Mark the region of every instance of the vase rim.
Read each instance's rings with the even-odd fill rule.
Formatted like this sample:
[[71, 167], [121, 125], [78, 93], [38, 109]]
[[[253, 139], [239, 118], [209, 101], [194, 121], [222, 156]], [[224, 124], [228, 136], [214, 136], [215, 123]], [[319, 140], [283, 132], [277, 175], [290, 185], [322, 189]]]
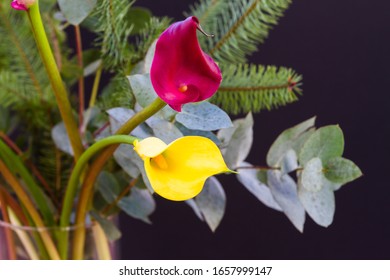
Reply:
[[14, 230], [19, 230], [35, 232], [54, 231], [72, 231], [83, 227], [87, 229], [92, 227], [94, 222], [91, 221], [85, 224], [77, 224], [64, 227], [58, 226], [52, 226], [44, 227], [46, 226], [41, 227], [31, 226], [17, 225], [4, 221], [0, 214], [0, 227], [7, 228]]

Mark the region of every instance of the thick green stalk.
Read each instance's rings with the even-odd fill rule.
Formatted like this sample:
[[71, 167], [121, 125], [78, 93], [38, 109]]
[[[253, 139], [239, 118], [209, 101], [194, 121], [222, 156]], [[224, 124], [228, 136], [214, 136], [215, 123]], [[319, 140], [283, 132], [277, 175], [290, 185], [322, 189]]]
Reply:
[[[0, 174], [2, 174], [5, 180], [13, 190], [31, 217], [36, 227], [41, 228], [45, 228], [46, 226], [40, 216], [29, 196], [24, 190], [20, 182], [12, 173], [2, 160], [0, 160]], [[54, 243], [50, 235], [47, 231], [43, 230], [44, 231], [39, 231], [39, 234], [51, 259], [58, 260], [60, 256]]]
[[32, 6], [27, 11], [37, 46], [42, 60], [47, 72], [54, 92], [59, 110], [71, 143], [74, 154], [75, 160], [76, 162], [84, 150], [81, 140], [77, 125], [73, 115], [70, 102], [68, 98], [66, 90], [61, 77], [55, 60], [43, 25], [39, 8], [39, 0]]
[[[124, 135], [114, 135], [103, 139], [97, 142], [87, 149], [82, 155], [79, 160], [76, 164], [73, 170], [66, 189], [65, 197], [62, 211], [60, 221], [60, 227], [64, 229], [68, 227], [70, 222], [70, 217], [78, 186], [79, 186], [79, 179], [88, 163], [91, 158], [104, 148], [108, 146], [119, 144], [128, 144], [132, 145], [137, 138], [132, 136]], [[64, 230], [59, 233], [59, 248], [62, 260], [63, 259], [67, 258], [67, 253], [68, 235], [66, 230]], [[76, 233], [79, 228], [84, 228], [84, 220], [80, 222], [76, 220]]]
[[[85, 177], [86, 178], [81, 188], [81, 192], [77, 207], [76, 218], [76, 224], [81, 224], [85, 220], [88, 209], [89, 202], [92, 196], [94, 184], [97, 177], [107, 161], [112, 155], [118, 146], [119, 145], [112, 145], [104, 150], [91, 165]], [[123, 125], [116, 133], [116, 135], [129, 134], [139, 125], [165, 107], [167, 104], [158, 97], [155, 101], [136, 114]], [[85, 240], [85, 228], [81, 227], [76, 229], [73, 241], [73, 259], [81, 259], [82, 257]]]
[[39, 185], [35, 181], [27, 169], [24, 165], [21, 159], [16, 155], [13, 152], [1, 139], [0, 142], [0, 157], [5, 163], [12, 171], [14, 175], [18, 174], [23, 180], [29, 192], [37, 206], [43, 215], [46, 226], [53, 226], [54, 224], [53, 211], [50, 209], [54, 209], [54, 208], [50, 201], [46, 196]]

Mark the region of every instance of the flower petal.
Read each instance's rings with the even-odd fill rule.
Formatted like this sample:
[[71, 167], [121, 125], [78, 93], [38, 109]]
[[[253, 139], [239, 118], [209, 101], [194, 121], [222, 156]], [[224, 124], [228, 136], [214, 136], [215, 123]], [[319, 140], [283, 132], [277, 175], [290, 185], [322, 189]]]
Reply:
[[24, 4], [20, 3], [16, 0], [13, 0], [11, 3], [11, 7], [16, 10], [27, 10], [27, 8]]
[[220, 69], [211, 57], [210, 57], [201, 50], [197, 37], [196, 31], [199, 25], [199, 20], [195, 17], [190, 17], [185, 20], [173, 24], [166, 30], [161, 35], [157, 41], [155, 55], [152, 63], [150, 76], [154, 88], [159, 97], [176, 110], [180, 111], [182, 105], [191, 102], [196, 102], [204, 100], [212, 96], [217, 90], [222, 80]]
[[134, 149], [142, 159], [155, 157], [162, 153], [168, 146], [161, 140], [159, 138], [153, 137], [148, 137], [139, 142], [137, 141], [134, 142]]
[[156, 193], [167, 199], [178, 201], [186, 200], [192, 198], [200, 193], [207, 178], [213, 175], [224, 172], [230, 172], [223, 159], [219, 148], [208, 138], [196, 136], [186, 136], [178, 139], [171, 143], [160, 156], [164, 157], [164, 165], [160, 165], [161, 157], [157, 163], [153, 158], [145, 159], [145, 170], [151, 184]]

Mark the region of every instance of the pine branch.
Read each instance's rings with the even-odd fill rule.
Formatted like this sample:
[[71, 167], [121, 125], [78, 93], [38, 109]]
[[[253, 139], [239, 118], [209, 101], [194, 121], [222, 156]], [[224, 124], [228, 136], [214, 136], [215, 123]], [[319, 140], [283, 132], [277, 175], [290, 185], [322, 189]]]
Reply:
[[145, 24], [145, 27], [141, 30], [139, 35], [135, 39], [136, 43], [135, 44], [135, 49], [132, 53], [131, 62], [133, 65], [142, 60], [143, 60], [146, 54], [150, 47], [153, 43], [169, 25], [170, 19], [166, 17], [160, 18], [152, 17], [149, 22]]
[[268, 35], [269, 30], [275, 25], [288, 7], [292, 0], [239, 0], [235, 1], [223, 0], [202, 0], [190, 10], [192, 13], [202, 19], [201, 23], [206, 31], [215, 35], [213, 38], [200, 38], [201, 43], [205, 50], [210, 54], [218, 61], [223, 62], [242, 63], [246, 62], [246, 57], [256, 51], [259, 44], [264, 42]]
[[228, 9], [228, 5], [227, 1], [217, 0], [200, 0], [199, 2], [194, 4], [190, 6], [190, 12], [186, 12], [184, 13], [186, 17], [191, 16], [196, 16], [203, 28], [210, 24], [212, 24], [216, 17], [220, 14], [222, 10]]
[[249, 111], [258, 112], [264, 109], [270, 109], [296, 101], [301, 92], [300, 88], [301, 76], [297, 74], [291, 69], [282, 67], [253, 65], [246, 64], [234, 65], [230, 64], [226, 65], [222, 64], [221, 68], [223, 75], [223, 81], [217, 93], [212, 99], [213, 102], [219, 105], [225, 110], [234, 114], [251, 112]]
[[107, 69], [112, 70], [116, 68], [116, 70], [125, 68], [129, 58], [128, 38], [132, 30], [132, 26], [129, 26], [126, 22], [125, 17], [134, 1], [112, 0], [100, 0], [92, 17], [98, 17], [97, 28], [99, 35], [98, 44], [102, 49], [102, 56], [104, 61], [104, 65]]
[[0, 11], [0, 59], [2, 67], [0, 71], [0, 103], [8, 106], [27, 120], [31, 127], [46, 126], [45, 121], [45, 115], [50, 108], [55, 108], [55, 101], [51, 92], [50, 84], [48, 78], [41, 61], [28, 23], [25, 16], [24, 18], [21, 13], [12, 13], [9, 7], [2, 5]]

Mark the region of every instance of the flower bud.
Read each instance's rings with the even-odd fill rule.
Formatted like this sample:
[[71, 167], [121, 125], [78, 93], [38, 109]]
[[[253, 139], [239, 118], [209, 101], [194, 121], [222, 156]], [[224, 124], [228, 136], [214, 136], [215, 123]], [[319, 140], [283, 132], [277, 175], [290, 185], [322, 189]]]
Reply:
[[13, 0], [11, 4], [11, 7], [16, 10], [26, 10], [30, 7], [36, 3], [36, 0]]

